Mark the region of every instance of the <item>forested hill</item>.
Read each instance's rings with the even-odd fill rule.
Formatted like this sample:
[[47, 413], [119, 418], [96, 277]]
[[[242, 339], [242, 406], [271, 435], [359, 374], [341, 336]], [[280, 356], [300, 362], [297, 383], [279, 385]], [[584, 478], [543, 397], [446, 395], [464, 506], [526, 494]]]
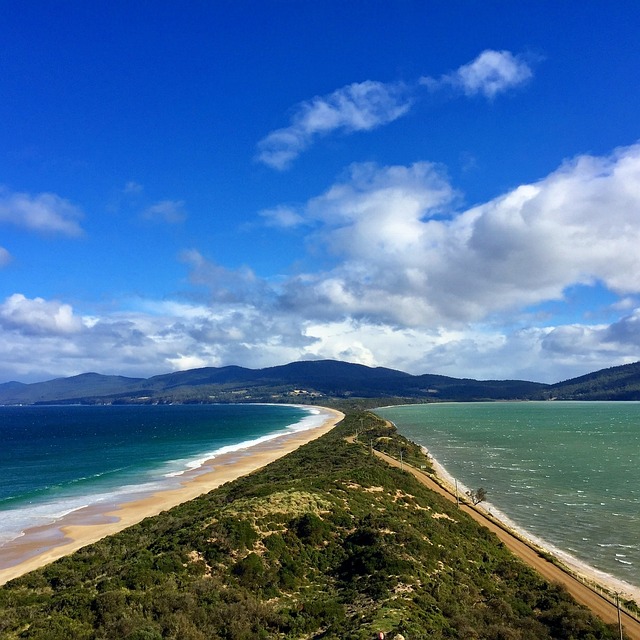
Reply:
[[351, 398], [373, 398], [403, 401], [457, 401], [559, 399], [604, 400], [640, 400], [640, 363], [611, 368], [553, 385], [517, 380], [485, 380], [463, 379], [431, 374], [416, 375], [381, 367], [373, 368], [362, 365], [331, 360], [294, 362], [286, 365], [255, 370], [236, 366], [202, 368], [160, 375], [149, 378], [133, 378], [90, 373], [31, 384], [12, 382], [0, 384], [0, 404], [74, 403], [241, 402], [312, 402]]
[[549, 386], [545, 393], [545, 396], [561, 400], [640, 400], [640, 362], [609, 368]]
[[[559, 587], [548, 583], [509, 553], [496, 537], [449, 502], [427, 489], [408, 473], [390, 467], [369, 454], [369, 443], [397, 456], [401, 446], [406, 460], [418, 467], [429, 463], [420, 450], [371, 413], [351, 414], [330, 433], [261, 470], [110, 537], [0, 588], [0, 638], [8, 640], [100, 640], [121, 638], [131, 640], [302, 640], [369, 640], [382, 630], [391, 639], [401, 634], [406, 639], [482, 638], [486, 640], [615, 639], [618, 634], [578, 605]], [[363, 445], [345, 440], [357, 430]]]
[[8, 383], [0, 386], [0, 404], [23, 404], [77, 402], [85, 403], [172, 402], [313, 401], [321, 398], [406, 398], [422, 400], [437, 399], [443, 400], [502, 399], [525, 398], [544, 389], [545, 385], [523, 381], [480, 381], [427, 374], [418, 376], [395, 370], [330, 360], [294, 362], [286, 365], [255, 370], [236, 366], [202, 368], [156, 376], [146, 379], [88, 373], [72, 377], [31, 384]]

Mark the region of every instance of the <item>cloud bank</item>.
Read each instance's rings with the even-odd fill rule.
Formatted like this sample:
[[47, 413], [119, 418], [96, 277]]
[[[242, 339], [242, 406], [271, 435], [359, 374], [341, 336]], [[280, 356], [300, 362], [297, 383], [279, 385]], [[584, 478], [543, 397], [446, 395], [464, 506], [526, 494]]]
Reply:
[[353, 165], [346, 179], [330, 187], [324, 194], [309, 201], [297, 215], [315, 225], [312, 240], [333, 255], [336, 267], [326, 272], [301, 275], [286, 282], [280, 301], [289, 308], [312, 309], [321, 316], [362, 318], [400, 326], [431, 327], [483, 321], [493, 314], [516, 310], [551, 300], [562, 300], [566, 287], [600, 283], [618, 295], [640, 293], [640, 188], [640, 144], [619, 150], [607, 157], [581, 156], [567, 163], [538, 183], [522, 185], [489, 202], [458, 213], [454, 208], [455, 192], [440, 167], [422, 162], [408, 167], [395, 166]]
[[[310, 252], [324, 251], [331, 263], [322, 271], [310, 270], [265, 280], [248, 267], [231, 270], [207, 259], [199, 249], [186, 250], [180, 257], [189, 271], [193, 291], [183, 301], [130, 301], [129, 311], [84, 316], [63, 302], [14, 294], [0, 304], [0, 361], [6, 371], [22, 372], [24, 376], [65, 375], [98, 368], [103, 372], [148, 375], [169, 369], [238, 363], [255, 368], [304, 358], [336, 358], [393, 367], [415, 373], [432, 372], [481, 378], [514, 377], [553, 382], [600, 368], [640, 359], [640, 144], [618, 149], [607, 156], [578, 156], [538, 182], [522, 185], [488, 202], [459, 210], [460, 198], [441, 167], [424, 161], [407, 166], [354, 165], [322, 193], [287, 214], [268, 217], [270, 225], [302, 225]], [[538, 307], [553, 300], [562, 305], [570, 288], [599, 286], [620, 297], [616, 308], [603, 309], [613, 320], [597, 322], [588, 318], [566, 325], [547, 325]], [[34, 350], [42, 356], [34, 363]]]

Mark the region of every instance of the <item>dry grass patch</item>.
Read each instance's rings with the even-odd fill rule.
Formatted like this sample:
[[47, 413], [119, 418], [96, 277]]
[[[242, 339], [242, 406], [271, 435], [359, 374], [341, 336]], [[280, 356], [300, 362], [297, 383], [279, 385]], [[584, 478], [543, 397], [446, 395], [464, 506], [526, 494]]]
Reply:
[[433, 513], [431, 518], [438, 519], [447, 519], [455, 523], [455, 519], [454, 519], [447, 514], [445, 513]]
[[313, 513], [317, 515], [330, 512], [333, 504], [320, 495], [309, 492], [291, 490], [289, 491], [276, 492], [266, 497], [246, 498], [238, 500], [223, 509], [224, 515], [241, 515], [245, 518], [248, 513], [252, 515], [254, 520], [262, 519], [273, 514], [284, 514], [293, 517], [309, 513]]

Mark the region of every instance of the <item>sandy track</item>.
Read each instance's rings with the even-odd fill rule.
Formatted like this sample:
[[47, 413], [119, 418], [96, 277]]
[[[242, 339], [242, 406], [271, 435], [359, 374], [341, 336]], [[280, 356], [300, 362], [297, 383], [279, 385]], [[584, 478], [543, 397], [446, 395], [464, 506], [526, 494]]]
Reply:
[[[607, 623], [618, 624], [618, 608], [602, 596], [575, 578], [558, 566], [540, 556], [535, 549], [514, 535], [481, 512], [465, 504], [460, 504], [460, 509], [468, 514], [479, 523], [495, 533], [508, 549], [514, 553], [549, 581], [562, 584], [577, 602], [586, 606], [596, 615]], [[452, 502], [456, 502], [455, 496], [418, 469], [404, 463], [403, 468], [414, 475], [420, 482]], [[640, 640], [640, 623], [622, 610], [621, 618], [624, 631], [629, 640]], [[376, 455], [394, 467], [401, 467], [401, 462], [379, 451], [375, 451]], [[352, 443], [354, 438], [349, 438]]]

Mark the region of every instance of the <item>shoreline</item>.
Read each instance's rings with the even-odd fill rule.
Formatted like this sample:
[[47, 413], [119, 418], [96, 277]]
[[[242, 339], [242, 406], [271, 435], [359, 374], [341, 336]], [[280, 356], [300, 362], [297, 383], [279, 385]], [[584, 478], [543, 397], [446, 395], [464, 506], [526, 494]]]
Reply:
[[344, 417], [343, 413], [330, 408], [308, 405], [298, 405], [306, 409], [315, 410], [325, 417], [320, 425], [303, 430], [295, 430], [246, 448], [223, 454], [208, 460], [199, 468], [185, 471], [180, 477], [179, 487], [158, 491], [121, 502], [116, 501], [84, 507], [64, 516], [55, 522], [25, 530], [22, 536], [11, 541], [2, 548], [2, 558], [0, 562], [0, 585], [46, 565], [81, 548], [138, 523], [145, 518], [153, 516], [209, 492], [222, 485], [259, 469], [330, 431]]
[[[509, 533], [518, 538], [535, 550], [552, 556], [567, 573], [575, 575], [579, 579], [596, 590], [600, 588], [613, 594], [619, 593], [621, 598], [634, 601], [640, 606], [640, 586], [633, 585], [606, 572], [600, 570], [577, 558], [571, 554], [550, 544], [546, 541], [531, 534], [514, 522], [492, 503], [487, 501], [483, 504], [474, 505], [473, 509], [478, 511]], [[446, 491], [454, 497], [460, 496], [462, 502], [469, 504], [465, 493], [469, 487], [458, 481], [456, 495], [456, 480], [425, 446], [419, 445], [433, 465], [435, 481]]]

